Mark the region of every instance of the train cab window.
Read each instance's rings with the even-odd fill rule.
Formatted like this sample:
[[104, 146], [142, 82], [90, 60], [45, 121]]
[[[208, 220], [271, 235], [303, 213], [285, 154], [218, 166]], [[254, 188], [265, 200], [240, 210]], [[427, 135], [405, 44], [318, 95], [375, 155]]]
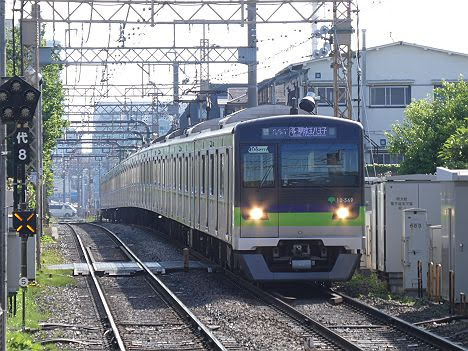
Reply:
[[284, 187], [298, 187], [321, 186], [328, 184], [335, 186], [359, 186], [359, 175], [358, 144], [298, 144], [285, 144], [281, 145], [281, 185]]
[[204, 194], [205, 192], [206, 173], [206, 159], [205, 155], [202, 155], [201, 158], [202, 158], [201, 169], [200, 189], [201, 194]]
[[241, 149], [242, 157], [243, 179], [243, 187], [275, 187], [275, 147], [272, 145], [244, 145]]
[[215, 176], [214, 178], [215, 169], [214, 164], [215, 166], [214, 158], [214, 154], [211, 154], [210, 157], [210, 195], [213, 195], [214, 193], [214, 188]]
[[224, 196], [224, 175], [225, 161], [224, 154], [220, 153], [222, 154], [219, 154], [219, 177], [218, 181], [219, 187], [219, 196], [222, 197]]

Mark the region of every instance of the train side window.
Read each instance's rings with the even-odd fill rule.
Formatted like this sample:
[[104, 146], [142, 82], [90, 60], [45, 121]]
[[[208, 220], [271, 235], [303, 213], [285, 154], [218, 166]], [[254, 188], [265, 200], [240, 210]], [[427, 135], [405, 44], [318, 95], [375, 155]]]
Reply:
[[178, 189], [181, 190], [182, 188], [182, 177], [183, 173], [182, 164], [182, 159], [183, 158], [179, 157], [178, 168], [179, 172], [178, 185]]
[[143, 164], [143, 184], [147, 184], [148, 178], [148, 163], [146, 160]]
[[172, 160], [173, 173], [172, 186], [173, 189], [176, 189], [176, 185], [177, 171], [176, 166], [177, 166], [176, 162], [176, 158], [175, 156]]
[[159, 179], [158, 174], [160, 166], [159, 159], [160, 158], [156, 158], [155, 162], [154, 175], [154, 183], [157, 185], [159, 185]]
[[214, 179], [215, 181], [214, 174], [214, 163], [215, 165], [214, 158], [214, 154], [211, 154], [210, 157], [210, 166], [209, 164], [210, 170], [210, 195], [213, 195], [214, 193]]
[[188, 192], [189, 184], [189, 172], [188, 157], [185, 157], [185, 191]]
[[225, 160], [224, 153], [221, 153], [219, 156], [219, 178], [218, 182], [219, 186], [219, 195], [220, 197], [224, 197], [224, 174]]
[[165, 188], [165, 175], [166, 163], [164, 158], [162, 161], [162, 187]]
[[194, 194], [197, 194], [198, 190], [197, 185], [198, 187], [199, 177], [199, 163], [198, 165], [199, 159], [199, 155], [195, 154], [194, 156], [193, 169], [194, 167], [193, 180], [192, 187]]
[[205, 188], [206, 170], [206, 159], [205, 155], [202, 155], [202, 163], [201, 167], [202, 167], [201, 173], [201, 177], [200, 181], [201, 191], [200, 189], [201, 194], [204, 194], [205, 192]]

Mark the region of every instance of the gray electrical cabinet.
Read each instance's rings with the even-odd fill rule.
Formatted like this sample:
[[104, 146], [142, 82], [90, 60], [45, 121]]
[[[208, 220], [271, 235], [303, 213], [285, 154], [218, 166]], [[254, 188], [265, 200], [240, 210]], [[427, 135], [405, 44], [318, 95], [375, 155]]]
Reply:
[[20, 243], [20, 239], [16, 232], [10, 229], [8, 233], [7, 248], [8, 252], [7, 257], [7, 279], [8, 293], [9, 295], [14, 294], [18, 291], [19, 287], [20, 269], [21, 264]]
[[27, 243], [27, 277], [29, 281], [34, 280], [36, 280], [36, 236], [32, 236], [28, 238]]
[[365, 221], [365, 242], [366, 268], [373, 270], [377, 270], [377, 188], [379, 180], [378, 178], [366, 178], [365, 191], [366, 214]]
[[460, 291], [468, 295], [468, 274], [466, 270], [468, 264], [468, 170], [451, 170], [441, 167], [437, 167], [437, 178], [441, 183], [441, 200], [442, 204], [441, 211], [442, 258], [442, 295], [444, 299], [449, 299], [449, 270], [455, 271], [455, 299], [458, 303]]
[[433, 175], [403, 175], [399, 176], [386, 177], [377, 187], [376, 220], [377, 269], [382, 272], [402, 274], [403, 270], [402, 261], [402, 243], [401, 239], [402, 235], [403, 210], [411, 208], [415, 208], [426, 209], [428, 224], [433, 225], [440, 224], [440, 184]]
[[430, 240], [429, 232], [427, 222], [427, 214], [425, 209], [407, 209], [403, 210], [402, 250], [403, 282], [403, 290], [416, 290], [418, 287], [418, 262], [422, 263], [422, 287], [426, 289], [427, 277], [427, 268], [429, 260]]

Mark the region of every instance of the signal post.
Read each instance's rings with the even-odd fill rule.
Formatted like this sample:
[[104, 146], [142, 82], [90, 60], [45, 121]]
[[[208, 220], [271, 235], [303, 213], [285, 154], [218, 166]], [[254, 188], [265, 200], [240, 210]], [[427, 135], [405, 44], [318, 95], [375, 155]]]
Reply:
[[26, 168], [31, 161], [31, 151], [32, 135], [30, 131], [33, 123], [33, 117], [39, 101], [40, 96], [40, 92], [31, 85], [18, 76], [14, 76], [5, 83], [0, 86], [0, 115], [2, 123], [6, 124], [9, 123], [15, 125], [15, 131], [8, 138], [13, 142], [13, 149], [9, 156], [13, 166], [13, 227], [15, 231], [21, 238], [21, 275], [20, 284], [22, 288], [23, 314], [23, 330], [25, 327], [25, 291], [27, 287], [27, 241], [29, 237], [36, 235], [36, 210], [29, 208], [26, 195], [27, 187], [27, 179]]

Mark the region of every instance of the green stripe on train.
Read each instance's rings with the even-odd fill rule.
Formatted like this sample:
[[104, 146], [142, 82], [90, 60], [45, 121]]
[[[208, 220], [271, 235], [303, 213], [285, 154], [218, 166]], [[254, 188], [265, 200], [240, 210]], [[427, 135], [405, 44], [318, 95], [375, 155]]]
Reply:
[[[279, 213], [281, 220], [280, 226], [364, 226], [365, 211], [365, 207], [361, 205], [359, 215], [357, 218], [348, 220], [340, 220], [332, 219], [333, 212], [314, 212], [298, 213], [294, 212], [288, 213]], [[235, 219], [235, 226], [278, 226], [279, 218], [278, 213], [268, 213], [269, 219], [267, 220], [247, 220], [241, 217], [240, 207], [235, 207], [234, 211]]]

